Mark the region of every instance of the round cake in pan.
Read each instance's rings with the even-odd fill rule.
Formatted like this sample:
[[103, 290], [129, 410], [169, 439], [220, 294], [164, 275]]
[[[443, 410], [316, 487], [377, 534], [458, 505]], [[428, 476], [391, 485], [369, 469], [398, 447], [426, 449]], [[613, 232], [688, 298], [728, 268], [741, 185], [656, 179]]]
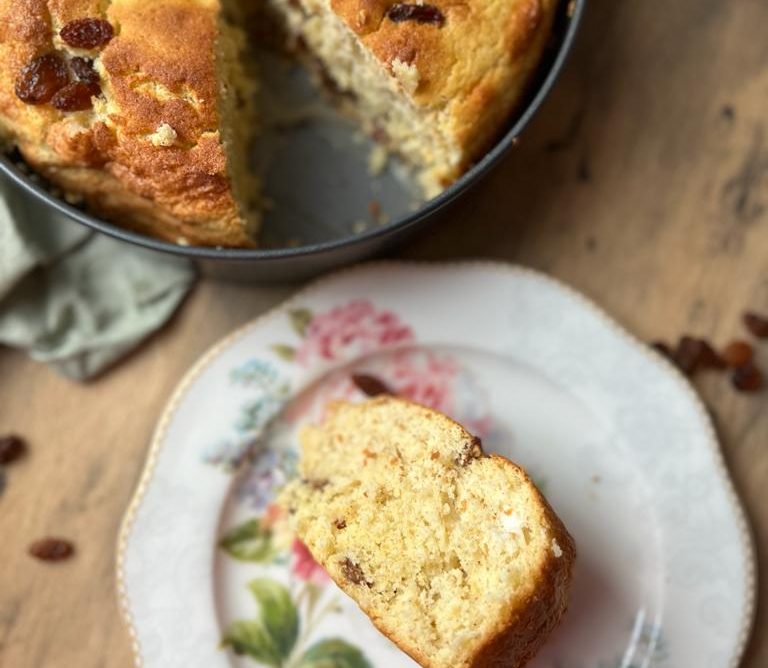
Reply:
[[[83, 199], [90, 208], [133, 230], [181, 244], [242, 247], [255, 246], [262, 205], [259, 181], [246, 162], [259, 111], [253, 106], [257, 81], [242, 68], [253, 6], [225, 0], [0, 0], [0, 139], [72, 199]], [[539, 61], [552, 25], [557, 0], [476, 0], [472, 2], [396, 3], [386, 0], [266, 0], [255, 18], [283, 32], [334, 85], [345, 110], [358, 120], [365, 131], [409, 164], [427, 198], [451, 183], [488, 149], [518, 104]], [[253, 38], [264, 33], [263, 24]]]

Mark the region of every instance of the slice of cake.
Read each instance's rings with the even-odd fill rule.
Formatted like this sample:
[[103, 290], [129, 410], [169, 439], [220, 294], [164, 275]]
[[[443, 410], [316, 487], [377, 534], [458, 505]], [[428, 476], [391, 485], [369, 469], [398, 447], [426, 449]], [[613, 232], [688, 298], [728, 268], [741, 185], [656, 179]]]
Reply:
[[287, 485], [280, 500], [290, 510], [295, 531], [335, 581], [396, 644], [426, 668], [520, 667], [534, 654], [565, 611], [575, 552], [571, 536], [523, 470], [503, 457], [484, 455], [480, 442], [458, 424], [439, 413], [403, 400], [383, 396], [361, 404], [336, 403], [322, 427], [308, 427], [301, 433], [301, 479]]

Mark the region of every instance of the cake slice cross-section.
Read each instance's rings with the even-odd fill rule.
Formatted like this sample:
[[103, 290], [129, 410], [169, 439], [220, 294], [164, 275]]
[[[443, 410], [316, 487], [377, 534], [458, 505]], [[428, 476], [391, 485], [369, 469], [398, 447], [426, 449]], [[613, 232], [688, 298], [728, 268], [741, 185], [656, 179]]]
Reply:
[[282, 490], [281, 503], [289, 509], [294, 530], [342, 590], [354, 600], [380, 630], [420, 664], [428, 668], [521, 667], [537, 651], [566, 609], [575, 550], [571, 536], [523, 469], [501, 456], [484, 454], [481, 443], [456, 422], [435, 411], [394, 397], [378, 397], [362, 404], [334, 403], [323, 425], [306, 427], [301, 435], [300, 477]]

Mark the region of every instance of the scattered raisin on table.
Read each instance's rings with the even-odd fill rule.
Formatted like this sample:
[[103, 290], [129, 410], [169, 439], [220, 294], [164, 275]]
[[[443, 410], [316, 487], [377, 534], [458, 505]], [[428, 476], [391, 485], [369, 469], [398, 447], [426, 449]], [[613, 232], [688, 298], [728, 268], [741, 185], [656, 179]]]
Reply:
[[373, 375], [359, 373], [361, 374], [353, 374], [351, 378], [354, 384], [358, 389], [369, 397], [373, 397], [381, 395], [392, 395], [394, 394], [384, 381]]
[[34, 542], [29, 548], [29, 553], [36, 558], [45, 561], [61, 561], [67, 559], [73, 555], [74, 551], [74, 545], [69, 541], [65, 539], [49, 537]]
[[93, 62], [91, 59], [78, 56], [72, 58], [70, 61], [70, 66], [73, 72], [79, 81], [96, 86], [100, 85], [100, 77], [93, 66]]
[[701, 340], [702, 350], [699, 362], [699, 367], [705, 369], [725, 369], [727, 365], [725, 361], [720, 354], [716, 351], [714, 347], [705, 340]]
[[722, 369], [726, 366], [724, 361], [711, 345], [706, 340], [687, 336], [681, 337], [675, 350], [672, 356], [673, 361], [684, 374], [689, 376], [701, 369]]
[[663, 356], [671, 359], [673, 355], [673, 351], [671, 347], [666, 343], [662, 341], [655, 341], [650, 344], [653, 349]]
[[47, 53], [33, 59], [21, 69], [15, 83], [15, 92], [18, 98], [28, 104], [35, 105], [47, 103], [61, 89], [68, 84], [69, 78], [67, 66], [63, 58], [58, 53]]
[[112, 26], [108, 21], [97, 18], [81, 18], [69, 22], [60, 30], [60, 35], [64, 42], [73, 48], [92, 49], [106, 45], [111, 40], [114, 35], [114, 30]]
[[9, 434], [11, 435], [0, 436], [0, 465], [10, 464], [23, 456], [26, 450], [26, 445], [23, 439], [17, 435]]
[[92, 96], [100, 92], [99, 87], [81, 81], [77, 81], [69, 84], [57, 92], [51, 100], [52, 106], [58, 110], [67, 112], [88, 110], [92, 108]]
[[686, 375], [692, 375], [698, 366], [698, 362], [701, 349], [698, 340], [687, 336], [682, 336], [676, 348], [673, 353], [673, 360], [680, 370]]
[[423, 24], [433, 24], [441, 27], [445, 22], [445, 17], [439, 8], [433, 5], [423, 4], [396, 3], [388, 8], [386, 12], [386, 17], [396, 23], [408, 21], [413, 21]]
[[746, 312], [743, 317], [744, 324], [751, 333], [758, 338], [768, 338], [768, 316], [764, 316], [753, 312]]
[[729, 367], [735, 368], [742, 367], [748, 364], [752, 361], [754, 353], [752, 345], [745, 341], [739, 340], [735, 340], [728, 344], [723, 350], [721, 355]]
[[750, 362], [750, 363], [735, 369], [732, 374], [731, 378], [733, 386], [738, 390], [744, 392], [756, 392], [760, 390], [764, 387], [764, 377], [760, 369]]

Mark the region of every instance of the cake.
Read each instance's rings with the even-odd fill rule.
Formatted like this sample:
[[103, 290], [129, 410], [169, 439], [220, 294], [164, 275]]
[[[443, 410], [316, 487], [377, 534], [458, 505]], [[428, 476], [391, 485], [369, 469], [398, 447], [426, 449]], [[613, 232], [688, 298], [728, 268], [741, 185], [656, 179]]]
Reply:
[[[26, 162], [72, 199], [82, 199], [98, 213], [136, 231], [181, 244], [238, 247], [255, 245], [262, 205], [258, 180], [245, 161], [259, 111], [252, 108], [256, 80], [244, 70], [245, 17], [255, 4], [225, 0], [0, 0], [0, 142], [19, 150]], [[357, 118], [365, 130], [412, 167], [426, 195], [431, 197], [458, 177], [492, 144], [516, 107], [540, 59], [552, 25], [557, 0], [481, 0], [468, 4], [437, 0], [433, 3], [398, 3], [387, 0], [265, 0], [256, 22], [273, 21], [291, 37], [336, 89], [346, 111]]]
[[[183, 244], [223, 246], [252, 246], [259, 213], [246, 196], [255, 190], [238, 150], [245, 142], [236, 140], [238, 93], [246, 104], [249, 94], [236, 91], [238, 37], [222, 19], [218, 0], [115, 0], [106, 3], [94, 0], [0, 0], [0, 135], [17, 148], [29, 164], [71, 197], [82, 197], [97, 212], [139, 232]], [[74, 38], [64, 39], [75, 25]], [[81, 95], [61, 95], [68, 89]]]
[[545, 499], [521, 468], [499, 455], [484, 455], [480, 441], [452, 420], [434, 411], [398, 398], [378, 397], [362, 404], [334, 403], [323, 425], [306, 427], [301, 434], [300, 478], [286, 485], [279, 502], [288, 509], [295, 532], [340, 588], [352, 598], [384, 634], [425, 668], [521, 667], [536, 652], [565, 611], [575, 550], [572, 539]]

